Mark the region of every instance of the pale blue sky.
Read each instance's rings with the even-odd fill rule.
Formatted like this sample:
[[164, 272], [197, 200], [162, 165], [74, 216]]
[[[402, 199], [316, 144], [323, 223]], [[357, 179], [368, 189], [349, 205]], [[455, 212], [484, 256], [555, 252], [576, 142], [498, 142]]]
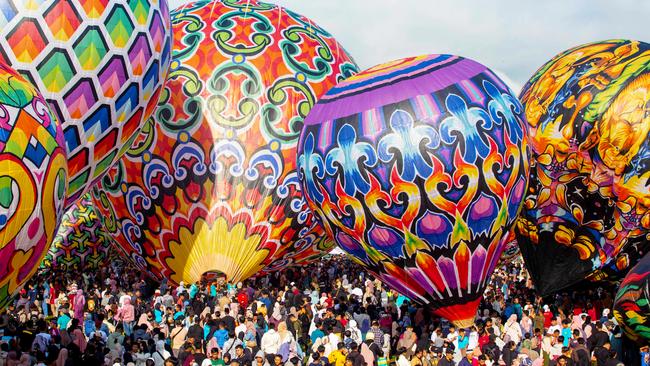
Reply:
[[[650, 0], [549, 0], [545, 1], [517, 0], [285, 0], [269, 1], [286, 7], [310, 18], [335, 36], [362, 68], [403, 57], [431, 53], [452, 53], [472, 58], [507, 76], [513, 89], [518, 90], [537, 68], [556, 54], [568, 48], [584, 43], [612, 38], [627, 38], [650, 42]], [[188, 1], [170, 0], [172, 9]]]

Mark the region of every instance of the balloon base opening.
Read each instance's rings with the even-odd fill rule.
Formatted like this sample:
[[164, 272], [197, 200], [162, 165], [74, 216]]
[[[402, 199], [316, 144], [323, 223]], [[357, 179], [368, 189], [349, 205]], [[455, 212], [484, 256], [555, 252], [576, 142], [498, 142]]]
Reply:
[[202, 274], [201, 279], [201, 283], [206, 284], [212, 283], [216, 282], [222, 285], [226, 284], [227, 280], [227, 276], [222, 272], [217, 270], [210, 270], [212, 271], [207, 271]]
[[450, 321], [458, 328], [466, 328], [471, 327], [474, 323], [477, 311], [482, 297], [465, 303], [448, 306], [442, 308], [434, 309], [433, 313]]

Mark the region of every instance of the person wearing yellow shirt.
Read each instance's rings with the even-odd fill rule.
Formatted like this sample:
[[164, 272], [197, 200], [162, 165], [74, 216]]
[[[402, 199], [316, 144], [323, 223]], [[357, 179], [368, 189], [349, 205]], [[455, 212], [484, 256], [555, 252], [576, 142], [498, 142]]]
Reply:
[[347, 350], [343, 342], [339, 342], [337, 345], [337, 350], [331, 352], [328, 358], [329, 363], [333, 366], [344, 366], [345, 364], [347, 354]]

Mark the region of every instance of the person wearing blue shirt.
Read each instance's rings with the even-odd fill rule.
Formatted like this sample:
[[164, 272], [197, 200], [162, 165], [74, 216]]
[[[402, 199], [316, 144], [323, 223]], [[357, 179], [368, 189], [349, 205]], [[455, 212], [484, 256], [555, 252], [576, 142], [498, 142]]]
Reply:
[[189, 298], [193, 300], [198, 292], [198, 286], [194, 283], [190, 286], [189, 291]]
[[460, 328], [459, 330], [458, 328], [458, 336], [457, 340], [458, 344], [458, 347], [463, 355], [466, 353], [469, 341], [469, 338], [464, 328]]
[[570, 321], [565, 319], [562, 323], [563, 323], [563, 327], [561, 331], [561, 336], [563, 336], [564, 337], [563, 344], [564, 347], [568, 347], [572, 336], [572, 331], [570, 327]]
[[214, 334], [214, 336], [218, 345], [221, 349], [224, 347], [225, 343], [228, 339], [228, 332], [225, 328], [225, 324], [222, 322], [219, 323], [219, 328]]
[[311, 333], [310, 338], [312, 342], [312, 344], [317, 342], [316, 341], [320, 338], [321, 338], [325, 336], [324, 332], [322, 330], [322, 326], [323, 328], [322, 322], [318, 321], [316, 325], [316, 329]]
[[57, 320], [57, 325], [60, 330], [67, 330], [68, 325], [71, 320], [71, 318], [68, 313], [68, 309], [64, 307], [60, 309], [61, 313]]

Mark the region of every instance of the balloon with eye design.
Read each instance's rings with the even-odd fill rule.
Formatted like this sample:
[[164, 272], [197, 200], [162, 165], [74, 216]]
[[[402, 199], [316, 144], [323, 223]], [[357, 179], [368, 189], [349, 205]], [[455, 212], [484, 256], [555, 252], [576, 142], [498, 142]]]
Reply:
[[549, 295], [586, 278], [601, 281], [613, 277], [622, 277], [650, 248], [650, 101], [650, 44], [631, 40], [608, 40], [579, 46], [563, 52], [541, 67], [523, 88], [521, 98], [527, 117], [532, 158], [530, 190], [527, 195], [521, 217], [517, 225], [517, 240], [529, 271], [540, 294]]
[[474, 61], [453, 55], [428, 55], [398, 60], [368, 69], [342, 82], [322, 97], [307, 117], [300, 137], [298, 160], [301, 182], [311, 208], [340, 247], [380, 279], [412, 300], [429, 305], [435, 313], [452, 321], [459, 326], [467, 326], [473, 322], [483, 291], [503, 249], [502, 238], [512, 226], [526, 190], [529, 170], [523, 109], [511, 90], [488, 68]]

